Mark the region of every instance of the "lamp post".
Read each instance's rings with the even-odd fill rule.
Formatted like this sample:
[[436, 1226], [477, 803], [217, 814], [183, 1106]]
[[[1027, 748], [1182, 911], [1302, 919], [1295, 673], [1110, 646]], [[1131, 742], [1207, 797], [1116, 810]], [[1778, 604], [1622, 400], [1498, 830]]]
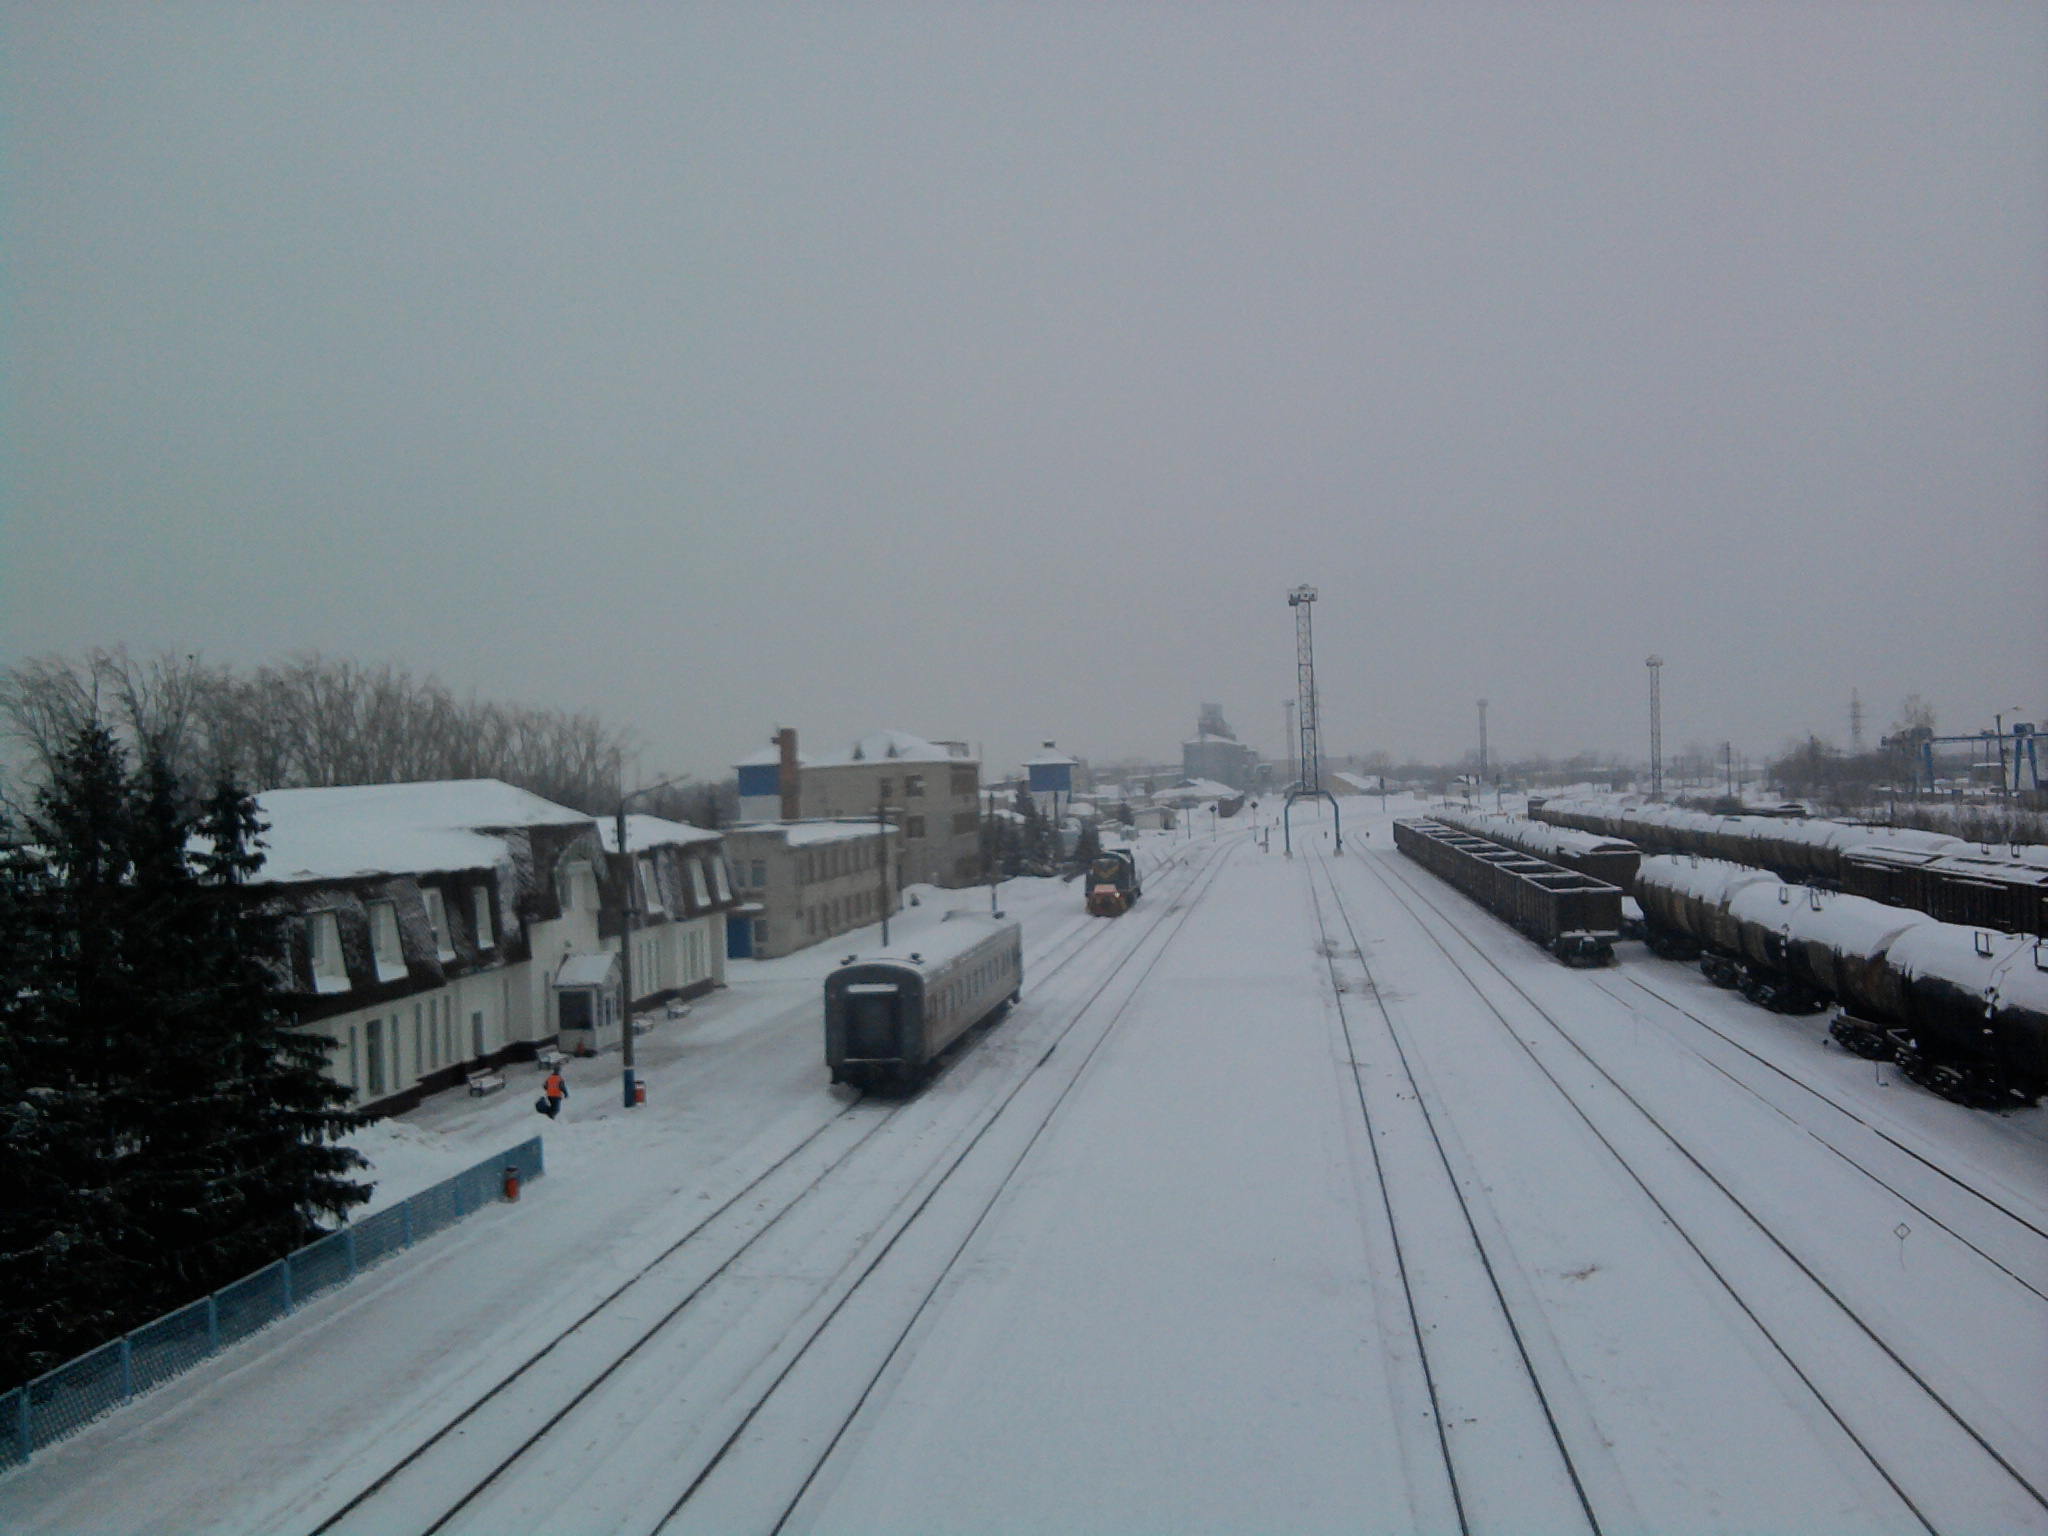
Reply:
[[637, 1107], [638, 1099], [635, 1065], [632, 972], [632, 944], [637, 887], [637, 862], [628, 843], [626, 805], [629, 800], [672, 786], [681, 781], [671, 780], [620, 793], [615, 814], [615, 833], [618, 853], [622, 861], [621, 890], [621, 942], [622, 1104], [628, 1110]]

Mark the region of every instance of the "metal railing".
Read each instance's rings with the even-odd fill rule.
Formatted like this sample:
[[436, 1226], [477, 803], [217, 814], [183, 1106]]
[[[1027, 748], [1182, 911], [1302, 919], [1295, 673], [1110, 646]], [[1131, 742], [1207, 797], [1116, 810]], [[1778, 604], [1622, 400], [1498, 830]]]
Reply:
[[362, 1220], [345, 1226], [250, 1275], [0, 1395], [0, 1470], [26, 1463], [36, 1451], [79, 1430], [124, 1403], [182, 1373], [396, 1253], [503, 1197], [506, 1173], [515, 1171], [523, 1183], [544, 1173], [542, 1142], [537, 1136]]

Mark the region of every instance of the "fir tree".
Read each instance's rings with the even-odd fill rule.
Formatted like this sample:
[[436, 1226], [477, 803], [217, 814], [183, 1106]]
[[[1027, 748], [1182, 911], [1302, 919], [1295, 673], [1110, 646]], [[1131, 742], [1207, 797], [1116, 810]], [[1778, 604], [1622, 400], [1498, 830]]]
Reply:
[[343, 1176], [362, 1160], [332, 1139], [353, 1122], [344, 1091], [321, 1072], [327, 1043], [289, 1028], [276, 961], [280, 936], [244, 886], [262, 862], [253, 800], [225, 783], [195, 813], [161, 758], [132, 775], [113, 735], [95, 724], [74, 735], [0, 875], [0, 1150], [5, 1156], [0, 1238], [0, 1382], [28, 1376], [279, 1257], [311, 1236], [315, 1216], [337, 1217], [368, 1194]]
[[1077, 838], [1073, 861], [1077, 867], [1084, 870], [1090, 867], [1101, 854], [1102, 848], [1099, 830], [1093, 821], [1083, 823], [1082, 829]]

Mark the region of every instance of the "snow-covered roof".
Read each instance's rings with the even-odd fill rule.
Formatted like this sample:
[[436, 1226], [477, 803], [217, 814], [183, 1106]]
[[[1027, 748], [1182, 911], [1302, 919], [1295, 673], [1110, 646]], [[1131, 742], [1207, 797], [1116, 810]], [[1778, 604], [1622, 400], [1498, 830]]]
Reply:
[[858, 964], [894, 962], [917, 966], [927, 970], [942, 966], [1000, 931], [1020, 929], [1015, 920], [993, 918], [984, 913], [957, 910], [949, 913], [937, 926], [921, 930], [913, 940], [877, 952], [858, 954]]
[[[629, 814], [626, 819], [629, 851], [637, 853], [664, 846], [712, 843], [721, 840], [718, 832], [645, 814]], [[596, 820], [604, 848], [609, 853], [617, 853], [616, 818], [602, 817]]]
[[555, 986], [565, 988], [605, 988], [617, 985], [619, 974], [618, 955], [616, 951], [572, 954], [564, 957], [554, 979]]
[[802, 820], [789, 822], [769, 821], [741, 823], [726, 830], [728, 836], [761, 835], [781, 835], [790, 848], [875, 837], [880, 830], [874, 821], [820, 820]]
[[1190, 804], [1213, 800], [1227, 800], [1239, 797], [1243, 792], [1216, 781], [1197, 777], [1182, 782], [1158, 792], [1155, 797], [1159, 801], [1175, 804]]
[[1078, 759], [1055, 752], [1040, 754], [1024, 760], [1022, 766], [1026, 768], [1048, 766], [1077, 766]]
[[[779, 766], [781, 759], [781, 752], [778, 745], [771, 745], [734, 761], [732, 767]], [[801, 767], [809, 764], [814, 760], [799, 752], [796, 756], [796, 762]]]
[[837, 766], [857, 762], [894, 761], [923, 762], [927, 761], [974, 762], [979, 760], [961, 751], [902, 731], [884, 730], [861, 738], [847, 749], [804, 760], [811, 766]]
[[496, 779], [273, 790], [257, 795], [260, 816], [270, 827], [262, 836], [266, 860], [255, 880], [281, 883], [382, 874], [413, 874], [493, 867], [510, 859], [503, 841], [492, 831], [543, 825], [590, 825], [592, 818]]

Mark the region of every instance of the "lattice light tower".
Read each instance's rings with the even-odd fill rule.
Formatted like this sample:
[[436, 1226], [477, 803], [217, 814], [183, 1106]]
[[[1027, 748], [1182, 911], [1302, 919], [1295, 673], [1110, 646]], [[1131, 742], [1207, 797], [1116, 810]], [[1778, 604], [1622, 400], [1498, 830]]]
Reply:
[[1312, 606], [1318, 596], [1315, 587], [1304, 584], [1289, 591], [1288, 604], [1296, 611], [1299, 777], [1287, 796], [1283, 812], [1284, 847], [1291, 855], [1291, 805], [1299, 798], [1328, 798], [1335, 818], [1335, 852], [1342, 854], [1341, 811], [1334, 796], [1323, 790], [1320, 781], [1319, 715], [1313, 655]]
[[1651, 796], [1661, 801], [1663, 790], [1661, 748], [1661, 669], [1664, 663], [1661, 657], [1653, 654], [1645, 660], [1649, 673]]
[[1300, 789], [1311, 795], [1320, 793], [1319, 729], [1313, 653], [1312, 606], [1317, 597], [1316, 588], [1302, 584], [1289, 592], [1288, 603], [1296, 612], [1297, 638], [1297, 676]]

